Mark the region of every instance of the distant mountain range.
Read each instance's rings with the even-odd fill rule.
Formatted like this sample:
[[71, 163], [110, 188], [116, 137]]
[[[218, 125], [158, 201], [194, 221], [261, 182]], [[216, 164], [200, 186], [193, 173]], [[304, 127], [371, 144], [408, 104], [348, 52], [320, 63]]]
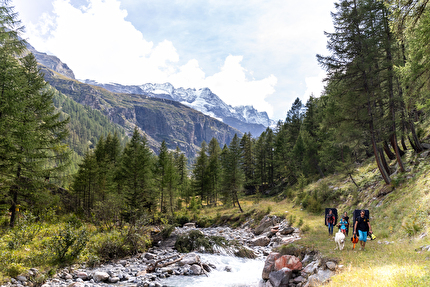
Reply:
[[266, 112], [259, 112], [252, 106], [241, 106], [233, 107], [228, 105], [208, 88], [198, 89], [193, 89], [175, 88], [169, 83], [160, 84], [148, 83], [141, 85], [124, 85], [111, 83], [109, 84], [104, 84], [91, 80], [84, 80], [85, 83], [102, 87], [112, 92], [144, 95], [156, 98], [161, 98], [176, 101], [188, 106], [207, 115], [215, 118], [245, 133], [250, 131], [253, 136], [259, 136], [266, 128], [272, 124]]
[[216, 95], [207, 88], [197, 90], [180, 88], [176, 89], [169, 83], [161, 84], [146, 84], [138, 86], [127, 86], [116, 84], [101, 84], [90, 80], [80, 81], [76, 80], [73, 71], [57, 57], [39, 52], [29, 45], [29, 50], [34, 54], [47, 81], [51, 86], [80, 104], [99, 110], [113, 122], [125, 129], [130, 135], [135, 125], [147, 136], [150, 147], [157, 152], [161, 142], [165, 141], [170, 149], [175, 149], [178, 145], [189, 157], [193, 157], [203, 141], [209, 142], [214, 136], [221, 145], [229, 144], [235, 133], [240, 137], [246, 132], [250, 132], [254, 136], [258, 136], [271, 124], [266, 112], [259, 112], [250, 106], [232, 107], [226, 104]]

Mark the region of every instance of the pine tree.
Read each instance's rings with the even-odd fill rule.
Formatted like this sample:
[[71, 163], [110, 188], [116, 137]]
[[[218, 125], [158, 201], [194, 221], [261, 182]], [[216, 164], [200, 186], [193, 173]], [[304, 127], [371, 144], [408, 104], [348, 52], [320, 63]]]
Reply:
[[154, 212], [156, 199], [153, 190], [152, 171], [153, 161], [152, 154], [147, 144], [146, 138], [141, 136], [137, 128], [135, 128], [132, 137], [124, 149], [121, 159], [121, 164], [117, 180], [120, 181], [126, 207], [126, 213], [130, 218], [132, 220], [146, 212]]
[[202, 203], [205, 199], [208, 203], [209, 198], [207, 193], [210, 188], [209, 185], [208, 163], [208, 159], [207, 150], [208, 150], [206, 142], [202, 141], [201, 148], [196, 159], [193, 169], [193, 187], [195, 195], [199, 195], [202, 201]]
[[224, 167], [224, 181], [225, 179], [224, 187], [230, 195], [233, 204], [237, 204], [240, 211], [243, 212], [238, 197], [238, 193], [243, 190], [244, 176], [243, 171], [241, 165], [241, 156], [240, 141], [236, 133], [235, 135], [230, 143], [227, 154], [226, 155]]
[[208, 192], [209, 198], [209, 202], [216, 207], [219, 195], [220, 187], [221, 168], [220, 157], [221, 153], [221, 149], [219, 144], [216, 138], [211, 138], [213, 139], [209, 142], [208, 149], [208, 167], [207, 171], [208, 175], [208, 186], [209, 190]]
[[21, 57], [25, 49], [25, 42], [18, 37], [21, 27], [16, 14], [9, 5], [9, 1], [3, 1], [0, 10], [0, 173], [1, 187], [5, 193], [6, 200], [10, 203], [11, 216], [10, 225], [14, 227], [17, 207], [22, 196], [29, 196], [37, 192], [46, 178], [54, 178], [67, 166], [70, 153], [66, 145], [61, 143], [67, 135], [66, 125], [68, 120], [60, 120], [60, 114], [55, 112], [53, 104], [53, 94], [46, 88], [46, 84], [37, 66], [37, 62], [32, 54]]
[[252, 137], [250, 133], [245, 133], [240, 141], [240, 146], [242, 153], [242, 168], [244, 173], [245, 179], [244, 185], [246, 190], [253, 190], [255, 187], [255, 162], [254, 147], [254, 143]]

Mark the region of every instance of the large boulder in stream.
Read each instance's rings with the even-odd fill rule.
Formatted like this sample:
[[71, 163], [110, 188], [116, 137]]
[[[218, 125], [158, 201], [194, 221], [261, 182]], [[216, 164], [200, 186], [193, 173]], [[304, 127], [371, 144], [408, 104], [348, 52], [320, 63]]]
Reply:
[[180, 266], [187, 265], [185, 264], [191, 265], [196, 264], [200, 264], [200, 256], [194, 253], [188, 253], [190, 254], [186, 254], [182, 260], [179, 263]]
[[292, 271], [300, 271], [302, 268], [302, 264], [299, 258], [296, 257], [292, 255], [281, 255], [280, 253], [274, 252], [269, 254], [269, 255], [266, 259], [262, 274], [262, 278], [265, 280], [269, 279], [270, 277], [271, 272], [278, 271], [284, 268], [288, 268]]

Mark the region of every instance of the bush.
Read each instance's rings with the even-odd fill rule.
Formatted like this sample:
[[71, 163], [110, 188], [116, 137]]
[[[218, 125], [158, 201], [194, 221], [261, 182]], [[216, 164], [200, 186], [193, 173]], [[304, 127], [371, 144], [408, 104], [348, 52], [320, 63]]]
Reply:
[[247, 248], [241, 247], [238, 251], [234, 253], [236, 257], [245, 258], [253, 259], [257, 258], [256, 254], [253, 251], [253, 250]]
[[307, 208], [306, 209], [311, 212], [314, 213], [320, 213], [322, 211], [322, 207], [320, 202], [313, 197], [311, 197], [308, 202]]
[[164, 240], [168, 238], [169, 236], [170, 238], [171, 233], [174, 231], [175, 227], [174, 225], [166, 225], [161, 232], [161, 235]]
[[94, 261], [90, 264], [98, 264], [99, 261], [103, 261], [120, 258], [137, 254], [138, 253], [146, 251], [147, 247], [150, 243], [149, 228], [139, 220], [137, 223], [126, 228], [120, 231], [116, 230], [113, 230], [107, 233], [101, 233], [94, 237], [92, 239], [89, 245], [90, 250], [98, 256], [94, 257], [89, 257], [88, 261]]
[[89, 239], [88, 233], [86, 229], [82, 229], [76, 228], [76, 222], [69, 222], [60, 232], [52, 237], [50, 244], [50, 248], [53, 253], [54, 261], [62, 263], [67, 262], [73, 262], [80, 254], [86, 246]]
[[230, 246], [228, 242], [224, 237], [218, 236], [205, 236], [201, 231], [197, 230], [192, 230], [185, 234], [178, 236], [177, 240], [175, 244], [175, 248], [181, 253], [186, 253], [191, 252], [197, 250], [203, 250], [210, 253], [214, 252], [213, 246], [218, 246], [225, 247]]
[[307, 233], [310, 229], [309, 225], [305, 224], [301, 229], [301, 230], [303, 233]]
[[6, 275], [10, 277], [14, 278], [21, 274], [25, 272], [26, 270], [21, 264], [15, 263], [11, 263], [6, 269]]
[[175, 218], [175, 222], [182, 227], [185, 224], [189, 222], [190, 222], [190, 220], [188, 216], [186, 215], [180, 215]]
[[28, 212], [23, 212], [22, 215], [17, 224], [11, 231], [11, 239], [8, 243], [8, 249], [17, 249], [22, 246], [31, 242], [41, 229], [41, 224], [38, 222], [36, 222], [36, 217], [32, 213]]

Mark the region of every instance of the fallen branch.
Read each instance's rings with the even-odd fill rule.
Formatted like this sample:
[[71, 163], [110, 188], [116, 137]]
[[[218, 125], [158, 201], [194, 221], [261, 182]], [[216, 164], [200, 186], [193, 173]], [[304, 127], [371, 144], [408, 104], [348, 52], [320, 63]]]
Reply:
[[179, 258], [170, 262], [162, 263], [164, 264], [158, 264], [161, 262], [165, 260], [167, 260], [175, 257], [179, 255], [174, 255], [169, 257], [161, 259], [160, 259], [154, 262], [154, 263], [147, 267], [146, 271], [150, 273], [151, 272], [155, 272], [156, 267], [157, 268], [160, 268], [168, 266], [176, 263], [182, 260], [184, 256], [182, 256]]
[[207, 273], [207, 272], [203, 266], [201, 262], [199, 262], [200, 264], [200, 266], [204, 274], [208, 277], [209, 277]]

